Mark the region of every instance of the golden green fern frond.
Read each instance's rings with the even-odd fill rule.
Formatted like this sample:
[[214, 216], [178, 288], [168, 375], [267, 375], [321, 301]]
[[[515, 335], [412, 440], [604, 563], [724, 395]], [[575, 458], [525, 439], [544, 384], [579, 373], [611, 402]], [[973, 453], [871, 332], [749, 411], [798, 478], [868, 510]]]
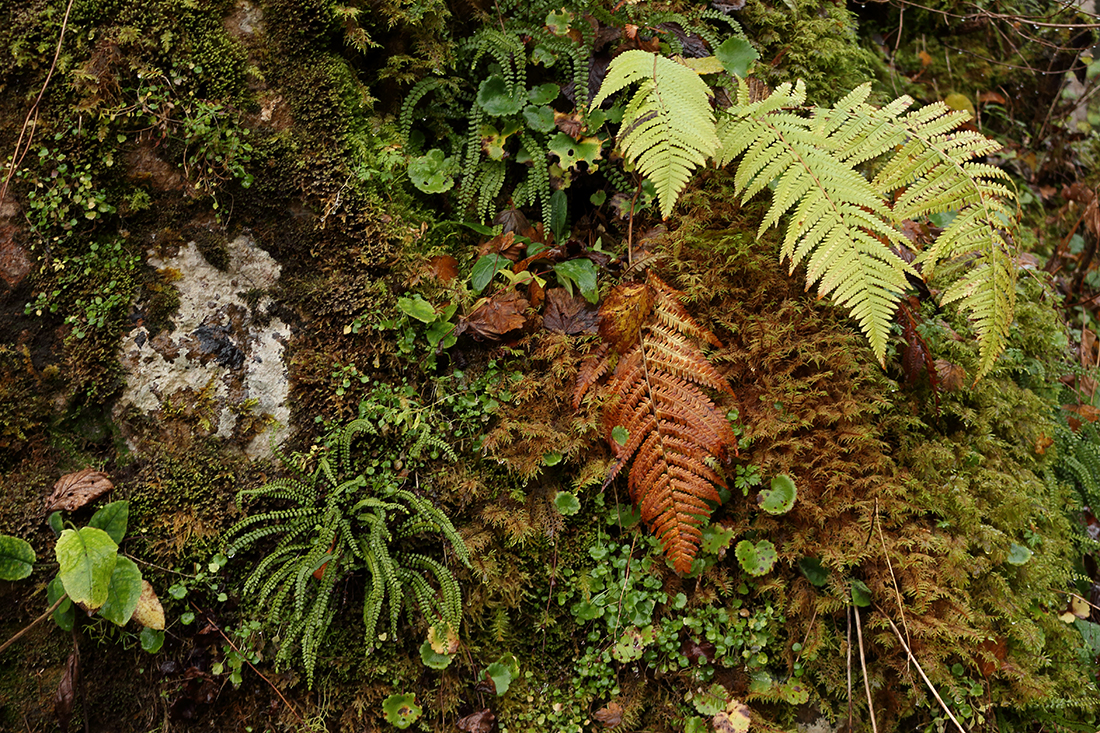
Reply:
[[636, 165], [641, 173], [655, 185], [662, 216], [667, 218], [695, 168], [705, 164], [718, 147], [709, 89], [695, 71], [669, 58], [639, 50], [629, 50], [614, 58], [599, 93], [591, 103], [595, 109], [609, 96], [635, 82], [642, 82], [624, 112], [618, 143], [625, 158]]
[[960, 129], [971, 117], [965, 112], [953, 111], [941, 101], [907, 113], [914, 100], [904, 96], [879, 109], [865, 103], [871, 87], [865, 84], [852, 92], [834, 108], [815, 112], [815, 131], [836, 158], [853, 165], [885, 156], [885, 160], [871, 184], [883, 200], [897, 196], [890, 210], [894, 226], [900, 228], [903, 222], [941, 213], [956, 213], [955, 218], [919, 258], [925, 277], [930, 277], [941, 260], [976, 257], [973, 267], [941, 297], [942, 305], [958, 301], [970, 313], [981, 346], [977, 378], [986, 374], [1005, 345], [1014, 313], [1016, 272], [1009, 242], [1017, 213], [1008, 207], [1015, 197], [1006, 184], [1009, 176], [999, 169], [975, 160], [999, 150], [999, 144], [973, 130]]
[[746, 201], [774, 182], [771, 205], [760, 226], [760, 234], [791, 212], [780, 255], [790, 261], [791, 271], [805, 260], [807, 268], [807, 286], [817, 283], [820, 295], [830, 295], [854, 314], [879, 361], [883, 362], [896, 304], [907, 287], [906, 274], [914, 271], [892, 249], [905, 241], [882, 197], [863, 176], [837, 154], [829, 134], [852, 133], [842, 124], [829, 131], [818, 121], [786, 110], [801, 105], [806, 96], [800, 82], [797, 86], [784, 85], [760, 102], [748, 103], [747, 92], [740, 96], [746, 103], [734, 107], [719, 121], [718, 132], [722, 147], [717, 156], [719, 166], [741, 157], [734, 184]]

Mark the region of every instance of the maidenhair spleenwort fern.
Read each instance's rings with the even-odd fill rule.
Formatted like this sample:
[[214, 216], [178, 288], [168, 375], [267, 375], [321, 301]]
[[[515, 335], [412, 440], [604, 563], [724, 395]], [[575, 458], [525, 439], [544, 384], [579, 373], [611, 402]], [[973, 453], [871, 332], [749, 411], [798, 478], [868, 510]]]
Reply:
[[[462, 605], [461, 590], [451, 571], [443, 563], [415, 550], [409, 542], [424, 534], [445, 539], [458, 560], [469, 567], [468, 549], [448, 518], [429, 501], [402, 487], [388, 460], [377, 467], [359, 465], [352, 447], [358, 438], [379, 435], [382, 421], [361, 417], [340, 430], [310, 473], [293, 461], [283, 461], [296, 474], [238, 493], [238, 505], [247, 497], [286, 501], [294, 507], [267, 511], [242, 519], [230, 531], [229, 555], [241, 552], [267, 537], [279, 536], [277, 544], [261, 559], [245, 582], [244, 591], [259, 608], [264, 608], [271, 622], [286, 624], [276, 662], [286, 665], [298, 649], [311, 687], [320, 649], [336, 610], [335, 583], [364, 570], [363, 622], [368, 653], [378, 643], [377, 628], [385, 609], [391, 638], [395, 638], [402, 608], [414, 619], [417, 611], [429, 626], [427, 645], [436, 653], [436, 663], [456, 652]], [[436, 436], [427, 434], [426, 427], [415, 434], [408, 458], [413, 459], [426, 447], [454, 455]]]
[[[1016, 268], [1010, 245], [1016, 222], [1014, 196], [1005, 183], [1006, 173], [979, 160], [998, 149], [998, 144], [975, 131], [962, 129], [970, 116], [937, 103], [909, 112], [914, 100], [904, 96], [879, 109], [867, 103], [871, 85], [860, 86], [831, 108], [807, 108], [803, 84], [781, 86], [763, 99], [752, 101], [747, 81], [741, 79], [735, 104], [713, 113], [707, 88], [695, 70], [658, 55], [632, 49], [615, 58], [594, 105], [633, 82], [642, 82], [624, 112], [618, 143], [624, 155], [655, 185], [663, 216], [669, 216], [692, 171], [712, 158], [719, 167], [738, 161], [734, 182], [744, 202], [770, 187], [773, 200], [758, 233], [789, 217], [780, 255], [794, 268], [805, 262], [808, 283], [851, 310], [880, 362], [884, 362], [894, 312], [907, 286], [906, 276], [930, 276], [944, 260], [971, 261], [971, 267], [940, 297], [943, 304], [958, 303], [969, 313], [981, 348], [976, 379], [988, 373], [1004, 348], [1014, 313]], [[900, 246], [913, 247], [903, 234], [904, 222], [938, 214], [954, 214], [952, 221], [910, 267], [898, 253]], [[715, 67], [696, 59], [693, 67], [712, 71]]]

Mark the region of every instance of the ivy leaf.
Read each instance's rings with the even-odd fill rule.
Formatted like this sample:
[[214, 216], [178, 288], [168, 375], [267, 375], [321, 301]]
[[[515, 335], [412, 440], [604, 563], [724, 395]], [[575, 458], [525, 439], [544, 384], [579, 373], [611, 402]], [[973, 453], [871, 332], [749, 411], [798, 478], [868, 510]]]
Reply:
[[99, 610], [100, 615], [118, 626], [123, 626], [129, 621], [137, 606], [143, 590], [141, 573], [136, 564], [127, 557], [118, 556], [111, 576], [106, 600]]
[[128, 522], [128, 501], [123, 500], [110, 503], [97, 511], [89, 521], [88, 526], [94, 527], [104, 530], [116, 543], [120, 543], [126, 534]]
[[24, 579], [31, 574], [36, 557], [31, 545], [22, 539], [5, 535], [0, 535], [0, 580], [12, 581]]
[[616, 425], [618, 426], [613, 427], [611, 434], [614, 441], [621, 446], [625, 446], [629, 437], [628, 431], [624, 427]]
[[60, 566], [58, 576], [72, 601], [88, 611], [93, 611], [101, 607], [106, 600], [111, 579], [118, 556], [117, 552], [118, 546], [105, 531], [94, 527], [84, 527], [79, 530], [65, 529], [55, 545], [56, 558]]
[[759, 58], [759, 54], [746, 39], [732, 36], [715, 49], [715, 55], [726, 71], [740, 78], [745, 78], [752, 63]]
[[770, 483], [770, 488], [762, 490], [758, 497], [758, 503], [763, 510], [774, 515], [780, 515], [790, 511], [795, 502], [797, 490], [794, 481], [788, 476], [783, 473], [774, 477]]
[[506, 81], [502, 76], [494, 74], [483, 81], [479, 87], [477, 102], [489, 115], [501, 117], [518, 113], [523, 107], [527, 96], [524, 90], [510, 90]]
[[157, 653], [163, 645], [164, 639], [164, 631], [145, 627], [140, 634], [140, 642], [143, 650], [148, 653], [153, 654]]

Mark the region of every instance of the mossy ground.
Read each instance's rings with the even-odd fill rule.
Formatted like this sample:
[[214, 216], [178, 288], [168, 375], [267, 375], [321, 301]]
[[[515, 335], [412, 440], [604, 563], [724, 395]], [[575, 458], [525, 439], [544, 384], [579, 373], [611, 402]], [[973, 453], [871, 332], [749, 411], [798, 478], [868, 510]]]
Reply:
[[[938, 689], [974, 729], [995, 717], [1004, 731], [1090, 721], [1097, 702], [1093, 667], [1077, 630], [1059, 619], [1088, 543], [1077, 525], [1080, 500], [1054, 471], [1059, 449], [1044, 442], [1058, 431], [1069, 342], [1051, 284], [1037, 275], [1021, 279], [1017, 324], [1001, 366], [983, 382], [933, 396], [927, 383], [905, 380], [895, 354], [883, 371], [844, 313], [817, 300], [777, 262], [773, 241], [754, 239], [762, 209], [735, 206], [725, 174], [706, 172], [685, 196], [663, 240], [663, 272], [725, 345], [711, 356], [737, 393], [722, 406], [737, 409], [747, 440], [737, 465], [794, 477], [800, 491], [794, 511], [779, 518], [762, 513], [736, 489], [713, 519], [739, 537], [770, 538], [780, 553], [773, 574], [747, 579], [731, 552], [715, 551], [698, 577], [682, 579], [660, 562], [643, 532], [619, 526], [624, 487], [599, 488], [611, 457], [598, 438], [598, 403], [570, 406], [576, 372], [593, 338], [535, 331], [493, 346], [465, 339], [447, 354], [435, 354], [396, 303], [411, 282], [432, 299], [470, 297], [424, 274], [431, 257], [454, 254], [466, 266], [474, 242], [437, 224], [430, 200], [409, 191], [393, 121], [412, 76], [450, 63], [453, 39], [444, 5], [388, 3], [347, 16], [332, 2], [98, 2], [76, 5], [60, 66], [42, 108], [39, 143], [82, 163], [114, 209], [70, 224], [49, 218], [20, 230], [16, 241], [39, 260], [35, 275], [0, 295], [0, 532], [29, 539], [41, 560], [34, 576], [20, 584], [0, 583], [4, 638], [41, 612], [53, 543], [41, 504], [59, 475], [90, 464], [107, 469], [132, 510], [126, 547], [163, 598], [171, 626], [162, 652], [144, 656], [130, 632], [85, 625], [81, 645], [88, 702], [87, 716], [102, 730], [373, 730], [382, 728], [381, 703], [390, 693], [417, 692], [423, 729], [453, 730], [456, 719], [492, 707], [503, 731], [585, 727], [614, 701], [631, 730], [674, 731], [703, 709], [684, 696], [714, 681], [752, 702], [762, 728], [782, 729], [823, 716], [838, 724], [846, 717], [850, 580], [865, 582], [876, 606], [862, 609], [864, 640], [880, 730], [925, 729], [941, 716], [885, 619], [897, 622]], [[234, 496], [280, 474], [279, 463], [251, 463], [204, 425], [200, 394], [135, 454], [121, 440], [110, 410], [122, 386], [115, 354], [120, 336], [140, 318], [152, 335], [167, 327], [178, 299], [171, 274], [145, 265], [146, 250], [163, 253], [194, 239], [213, 267], [225, 265], [225, 242], [245, 229], [284, 267], [273, 311], [296, 329], [289, 353], [295, 435], [285, 449], [306, 452], [324, 430], [354, 417], [378, 383], [406, 386], [449, 432], [460, 461], [424, 461], [413, 475], [419, 489], [448, 514], [473, 552], [473, 569], [454, 568], [466, 596], [462, 651], [448, 670], [428, 670], [417, 652], [427, 626], [403, 625], [401, 638], [364, 654], [361, 579], [344, 582], [313, 691], [296, 672], [271, 669], [279, 629], [247, 638], [264, 674], [306, 718], [297, 718], [258, 675], [246, 669], [239, 689], [213, 670], [228, 654], [215, 625], [230, 634], [260, 613], [238, 591], [254, 557], [237, 557], [212, 574], [207, 568], [239, 514]], [[890, 74], [909, 69], [902, 88], [932, 97], [985, 73], [977, 61], [941, 70], [933, 27], [886, 63], [845, 6], [808, 0], [779, 5], [751, 0], [738, 18], [762, 54], [768, 81], [806, 78], [814, 101], [827, 102], [879, 71], [879, 91], [892, 93]], [[0, 11], [0, 150], [11, 150], [27, 105], [43, 81], [61, 20], [54, 3], [43, 0]], [[71, 639], [44, 626], [0, 657], [0, 726], [46, 730]], [[669, 635], [652, 665], [609, 661], [618, 636], [575, 609], [611, 565], [618, 584], [637, 574], [637, 613]], [[153, 101], [193, 110], [197, 99], [220, 103], [224, 141], [248, 129], [250, 188], [226, 166], [185, 164], [195, 141], [177, 118], [119, 111], [141, 105], [147, 79], [177, 76]], [[720, 607], [761, 615], [757, 671], [776, 683], [763, 687], [741, 667], [706, 664], [707, 634], [749, 638], [711, 619], [698, 634], [684, 620]], [[976, 359], [965, 321], [923, 305], [933, 351], [971, 373]], [[64, 267], [110, 239], [140, 264], [120, 278], [63, 280]], [[88, 315], [76, 307], [109, 287], [126, 302], [77, 339]], [[510, 653], [522, 671], [499, 699], [483, 670]], [[24, 303], [62, 289], [59, 313], [26, 314]], [[799, 670], [809, 692], [793, 705], [777, 690]], [[560, 490], [577, 494], [580, 514], [563, 517], [553, 501]], [[819, 588], [798, 568], [814, 557], [829, 574]], [[1005, 562], [1014, 543], [1034, 552], [1025, 566]], [[25, 206], [33, 184], [16, 178], [11, 194]], [[866, 702], [854, 693], [857, 727], [868, 725]], [[893, 28], [893, 16], [866, 17], [867, 28]], [[1012, 109], [1004, 129], [1039, 112]], [[911, 38], [929, 21], [909, 18]], [[182, 582], [188, 594], [175, 599], [167, 589]]]

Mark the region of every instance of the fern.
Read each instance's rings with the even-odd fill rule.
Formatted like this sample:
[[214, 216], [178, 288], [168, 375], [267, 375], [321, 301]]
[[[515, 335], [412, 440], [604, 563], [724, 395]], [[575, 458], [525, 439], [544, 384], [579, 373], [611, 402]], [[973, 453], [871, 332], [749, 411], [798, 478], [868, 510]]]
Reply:
[[[633, 461], [628, 476], [630, 494], [678, 573], [689, 573], [701, 540], [701, 528], [720, 499], [715, 486], [725, 487], [725, 481], [712, 465], [725, 460], [731, 447], [736, 450], [737, 439], [725, 416], [701, 388], [733, 394], [726, 380], [708, 363], [690, 337], [718, 345], [717, 338], [691, 318], [678, 300], [678, 293], [650, 271], [645, 283], [620, 284], [606, 299], [601, 309], [601, 334], [620, 356], [610, 381], [612, 400], [603, 412], [603, 433], [617, 459], [605, 481], [610, 482], [629, 461]], [[588, 383], [605, 368], [599, 364], [588, 368], [573, 401], [578, 404]], [[626, 429], [626, 438], [621, 442], [616, 439], [618, 429]]]
[[461, 619], [461, 590], [451, 571], [442, 563], [419, 553], [398, 553], [397, 544], [422, 535], [435, 535], [451, 546], [458, 560], [469, 567], [469, 552], [449, 519], [434, 504], [401, 487], [391, 471], [361, 466], [355, 448], [359, 439], [378, 437], [382, 425], [396, 425], [412, 462], [421, 449], [430, 448], [454, 460], [456, 454], [434, 433], [429, 418], [411, 399], [398, 400], [396, 404], [380, 398], [362, 404], [362, 416], [335, 432], [323, 450], [312, 474], [301, 479], [279, 478], [259, 488], [239, 491], [238, 503], [249, 497], [294, 502], [298, 507], [268, 511], [241, 520], [230, 531], [227, 553], [236, 554], [273, 535], [281, 536], [273, 549], [255, 565], [245, 582], [243, 591], [259, 605], [266, 605], [269, 620], [286, 622], [277, 662], [287, 665], [297, 649], [311, 687], [319, 653], [336, 611], [332, 591], [339, 580], [361, 570], [368, 575], [362, 613], [368, 651], [375, 645], [377, 626], [388, 601], [388, 626], [394, 638], [407, 596], [416, 602], [408, 611], [421, 610], [429, 625], [442, 623], [457, 633]]
[[709, 89], [696, 72], [670, 59], [640, 50], [630, 50], [614, 58], [601, 88], [591, 105], [595, 109], [610, 95], [640, 80], [641, 85], [624, 112], [618, 142], [627, 160], [636, 164], [641, 172], [654, 183], [663, 217], [667, 218], [694, 169], [706, 163], [718, 148], [714, 117], [709, 104]]

